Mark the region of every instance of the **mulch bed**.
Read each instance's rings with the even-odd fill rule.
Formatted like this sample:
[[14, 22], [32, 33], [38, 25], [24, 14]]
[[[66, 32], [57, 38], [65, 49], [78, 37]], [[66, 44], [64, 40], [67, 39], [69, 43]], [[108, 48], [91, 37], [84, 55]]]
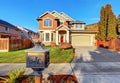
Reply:
[[[30, 76], [25, 75], [21, 76], [18, 78], [16, 83], [35, 83], [35, 77], [34, 76]], [[6, 80], [3, 79], [0, 79], [0, 83], [4, 83], [5, 82], [1, 82]], [[9, 76], [0, 76], [0, 77], [4, 77], [5, 78]]]

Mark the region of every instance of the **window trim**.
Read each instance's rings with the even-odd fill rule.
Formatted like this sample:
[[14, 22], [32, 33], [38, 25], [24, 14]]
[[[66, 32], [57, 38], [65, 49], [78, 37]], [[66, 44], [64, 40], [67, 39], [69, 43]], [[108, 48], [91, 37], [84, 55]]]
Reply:
[[[43, 21], [43, 27], [48, 28], [48, 27], [52, 27], [53, 25], [53, 20], [52, 19], [47, 17], [47, 18], [46, 17]], [[45, 26], [44, 24], [46, 19], [49, 19], [51, 20], [51, 26]]]
[[[75, 28], [82, 28], [82, 24], [75, 24]], [[81, 27], [76, 27], [79, 25]]]
[[[45, 41], [48, 42], [50, 41], [50, 33], [45, 33]], [[47, 34], [49, 36], [47, 41]]]
[[[53, 32], [44, 32], [43, 34], [43, 38], [44, 40], [42, 41], [47, 42], [52, 42], [54, 40], [54, 36], [53, 34], [53, 39], [52, 41], [52, 36]], [[46, 41], [46, 33], [49, 33], [49, 41]]]
[[6, 27], [5, 26], [5, 31], [10, 31], [10, 28]]

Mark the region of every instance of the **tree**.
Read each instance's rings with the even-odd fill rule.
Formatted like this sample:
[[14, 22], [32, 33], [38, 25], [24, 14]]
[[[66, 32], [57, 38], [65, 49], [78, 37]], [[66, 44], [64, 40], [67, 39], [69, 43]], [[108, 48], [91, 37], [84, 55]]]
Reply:
[[98, 24], [98, 32], [99, 30], [97, 37], [95, 37], [99, 40], [105, 40], [106, 38], [106, 27], [105, 23], [106, 25], [105, 21], [106, 23], [105, 18], [105, 8], [103, 7], [102, 6], [100, 16], [100, 20]]
[[107, 30], [106, 35], [106, 40], [116, 39], [117, 37], [117, 33], [116, 26], [117, 26], [116, 22], [117, 24], [116, 17], [112, 11], [112, 8], [110, 4], [107, 4], [105, 8], [106, 14], [106, 32]]
[[97, 36], [97, 39], [100, 40], [109, 40], [117, 38], [116, 21], [117, 23], [116, 18], [116, 17], [112, 11], [112, 8], [110, 4], [105, 5], [107, 6], [101, 8], [100, 19], [98, 26], [99, 26], [99, 32]]

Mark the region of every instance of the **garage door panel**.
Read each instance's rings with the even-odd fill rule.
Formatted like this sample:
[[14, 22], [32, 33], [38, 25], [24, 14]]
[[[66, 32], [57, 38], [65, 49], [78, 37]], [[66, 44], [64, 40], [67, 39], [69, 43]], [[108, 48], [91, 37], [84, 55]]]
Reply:
[[72, 38], [72, 42], [71, 42], [73, 46], [91, 46], [91, 36], [81, 35], [73, 35]]

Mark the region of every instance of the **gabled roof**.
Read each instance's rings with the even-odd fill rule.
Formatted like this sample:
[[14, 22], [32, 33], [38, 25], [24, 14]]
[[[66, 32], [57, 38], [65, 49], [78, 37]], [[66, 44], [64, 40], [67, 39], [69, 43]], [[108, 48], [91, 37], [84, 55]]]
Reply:
[[19, 26], [16, 27], [22, 31], [23, 30], [27, 32], [28, 32], [37, 33], [29, 29]]
[[63, 12], [61, 12], [60, 15], [71, 21], [73, 21], [73, 19], [69, 16]]
[[55, 29], [57, 30], [61, 28], [62, 27], [66, 28], [67, 30], [71, 30], [65, 25], [63, 24], [59, 26]]
[[8, 26], [15, 28], [17, 27], [5, 21], [0, 19], [0, 24], [2, 24]]
[[53, 16], [54, 18], [55, 16], [48, 11], [44, 13], [37, 18], [38, 21], [42, 16], [44, 16], [45, 14], [49, 14]]
[[[62, 15], [60, 15], [61, 14], [54, 10], [54, 11], [51, 12], [52, 15], [54, 15], [55, 17], [58, 17], [58, 18], [60, 19], [60, 18], [63, 18], [63, 19], [68, 20], [64, 17]], [[57, 16], [53, 14], [56, 13], [57, 14]], [[60, 18], [59, 18], [60, 17]]]

